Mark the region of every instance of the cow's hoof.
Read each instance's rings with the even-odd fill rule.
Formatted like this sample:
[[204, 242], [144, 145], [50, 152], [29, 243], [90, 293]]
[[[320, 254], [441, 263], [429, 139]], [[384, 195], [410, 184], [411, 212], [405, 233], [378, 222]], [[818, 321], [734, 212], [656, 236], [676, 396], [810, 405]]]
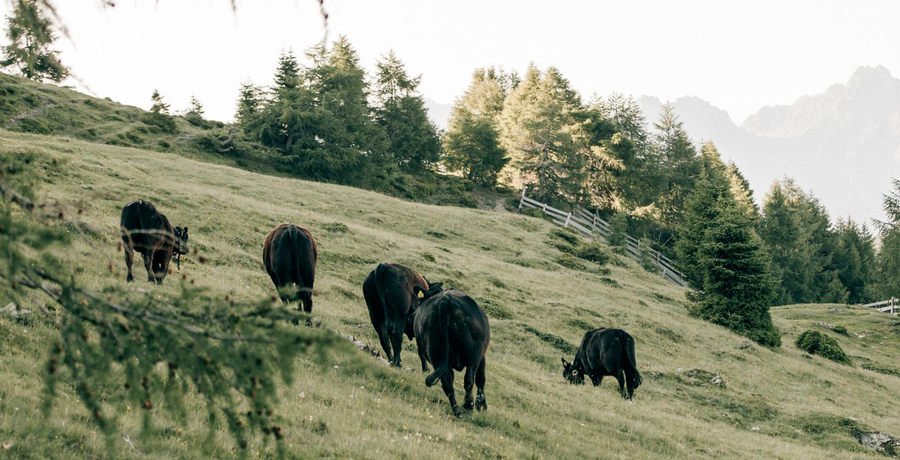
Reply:
[[452, 410], [453, 411], [453, 415], [458, 418], [462, 417], [463, 414], [458, 407], [453, 407]]
[[474, 405], [473, 401], [469, 400], [468, 399], [465, 403], [464, 401], [464, 409], [471, 411], [474, 407]]
[[481, 411], [487, 410], [487, 406], [486, 399], [483, 395], [479, 395], [476, 399], [475, 406], [476, 410]]

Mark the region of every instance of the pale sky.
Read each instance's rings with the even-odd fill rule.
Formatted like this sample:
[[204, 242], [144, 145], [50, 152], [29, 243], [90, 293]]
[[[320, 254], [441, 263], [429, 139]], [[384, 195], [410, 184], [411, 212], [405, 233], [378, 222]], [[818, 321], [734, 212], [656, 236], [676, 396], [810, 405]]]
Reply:
[[[789, 104], [802, 95], [823, 92], [830, 84], [843, 83], [859, 65], [882, 65], [900, 75], [900, 34], [897, 27], [900, 1], [758, 1], [737, 3], [725, 1], [467, 1], [414, 1], [326, 0], [329, 41], [344, 33], [359, 52], [363, 65], [371, 72], [378, 58], [393, 48], [412, 74], [422, 74], [421, 93], [439, 102], [450, 103], [467, 88], [473, 68], [494, 65], [521, 71], [532, 61], [542, 68], [551, 65], [560, 69], [584, 98], [616, 91], [637, 96], [645, 94], [673, 100], [684, 95], [697, 95], [729, 113], [737, 124], [764, 105]], [[62, 58], [96, 95], [148, 109], [152, 90], [157, 87], [175, 111], [185, 108], [192, 92], [204, 103], [208, 119], [232, 120], [239, 83], [246, 78], [259, 85], [270, 84], [280, 50], [291, 47], [299, 54], [325, 35], [317, 0], [239, 0], [236, 16], [227, 0], [122, 0], [113, 8], [101, 8], [97, 0], [54, 0], [72, 34], [72, 41], [59, 40]], [[8, 2], [0, 1], [0, 12], [9, 12]]]

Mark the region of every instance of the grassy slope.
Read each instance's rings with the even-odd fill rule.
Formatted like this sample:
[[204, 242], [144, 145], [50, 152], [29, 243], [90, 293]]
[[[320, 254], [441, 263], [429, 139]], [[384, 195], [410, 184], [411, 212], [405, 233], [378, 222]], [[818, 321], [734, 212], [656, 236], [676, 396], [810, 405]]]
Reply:
[[[189, 225], [193, 244], [210, 259], [206, 265], [187, 257], [181, 272], [217, 292], [251, 300], [274, 293], [261, 265], [261, 242], [271, 226], [291, 220], [308, 227], [321, 245], [313, 312], [328, 326], [377, 344], [361, 294], [361, 280], [380, 260], [409, 264], [428, 277], [465, 290], [484, 306], [491, 318], [492, 338], [487, 360], [488, 411], [455, 420], [439, 387], [425, 388], [422, 374], [389, 369], [355, 351], [335, 353], [326, 369], [303, 360], [295, 384], [282, 392], [289, 454], [302, 458], [324, 456], [363, 458], [530, 457], [689, 458], [704, 456], [758, 458], [876, 458], [853, 441], [850, 428], [859, 424], [900, 435], [900, 415], [889, 402], [900, 385], [898, 377], [809, 357], [792, 346], [794, 338], [818, 320], [845, 325], [852, 332], [879, 331], [885, 338], [834, 335], [849, 354], [888, 366], [898, 355], [896, 318], [846, 308], [847, 314], [828, 314], [829, 305], [773, 308], [776, 324], [786, 332], [784, 348], [773, 351], [758, 347], [739, 349], [744, 338], [687, 316], [682, 291], [628, 262], [610, 267], [616, 287], [595, 274], [570, 270], [553, 263], [560, 253], [550, 245], [551, 224], [526, 216], [411, 203], [351, 188], [271, 177], [160, 153], [0, 130], [0, 156], [35, 150], [63, 160], [65, 174], [48, 175], [42, 189], [47, 199], [85, 204], [84, 220], [110, 230], [89, 243], [82, 240], [67, 254], [84, 284], [96, 288], [125, 282], [114, 231], [122, 204], [139, 197], [155, 201], [175, 225]], [[69, 390], [59, 399], [46, 433], [39, 412], [43, 364], [55, 329], [37, 317], [26, 323], [0, 317], [0, 442], [14, 445], [0, 456], [79, 458], [105, 452], [103, 438], [84, 423], [87, 413]], [[569, 386], [562, 380], [560, 358], [579, 341], [585, 329], [598, 326], [623, 327], [636, 338], [638, 365], [645, 379], [633, 402], [622, 401], [608, 378], [601, 388]], [[205, 458], [197, 449], [206, 435], [201, 415], [183, 429], [161, 417], [153, 434], [140, 437], [137, 409], [124, 418], [124, 435], [134, 442], [134, 449], [119, 437], [111, 440], [117, 458]], [[700, 369], [723, 376], [728, 388], [712, 387], [686, 371]], [[157, 289], [144, 282], [139, 270], [135, 288], [156, 289], [162, 294], [179, 289], [176, 276]], [[405, 365], [416, 366], [415, 346], [406, 342]], [[228, 455], [232, 448], [220, 433], [217, 456]], [[347, 225], [347, 232], [335, 231], [334, 221]]]

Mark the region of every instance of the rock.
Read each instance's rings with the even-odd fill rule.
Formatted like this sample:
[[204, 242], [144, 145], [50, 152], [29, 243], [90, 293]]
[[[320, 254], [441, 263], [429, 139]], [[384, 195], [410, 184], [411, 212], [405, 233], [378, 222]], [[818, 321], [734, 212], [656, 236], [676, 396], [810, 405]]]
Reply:
[[900, 440], [887, 433], [881, 432], [860, 432], [856, 434], [857, 439], [863, 446], [876, 451], [886, 453], [890, 455], [895, 455], [900, 449]]
[[760, 431], [761, 429], [761, 427], [757, 426], [755, 426], [751, 428], [751, 431]]
[[84, 184], [82, 184], [81, 187], [86, 190], [92, 190], [93, 188], [92, 186]]
[[828, 310], [829, 313], [844, 313], [845, 311], [844, 309], [840, 308], [833, 308]]
[[716, 374], [710, 381], [710, 384], [717, 386], [723, 387], [723, 388], [727, 386], [724, 380], [720, 375]]
[[31, 313], [31, 311], [27, 309], [20, 309], [15, 303], [11, 302], [1, 309], [0, 310], [0, 315], [8, 315], [12, 318], [17, 318]]
[[743, 341], [739, 347], [739, 349], [752, 349], [753, 347], [751, 342], [749, 341]]

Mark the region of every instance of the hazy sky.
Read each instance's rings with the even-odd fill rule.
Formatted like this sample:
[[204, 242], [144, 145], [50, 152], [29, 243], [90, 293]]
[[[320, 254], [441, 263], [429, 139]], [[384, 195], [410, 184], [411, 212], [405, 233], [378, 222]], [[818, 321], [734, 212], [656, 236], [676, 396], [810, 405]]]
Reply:
[[[737, 124], [764, 105], [789, 104], [801, 95], [822, 92], [832, 83], [843, 83], [858, 65], [882, 65], [900, 74], [900, 33], [897, 28], [900, 1], [761, 1], [747, 2], [703, 1], [617, 1], [384, 1], [326, 0], [329, 39], [346, 34], [369, 70], [380, 56], [393, 48], [411, 73], [424, 75], [420, 89], [426, 97], [448, 104], [466, 88], [473, 68], [495, 64], [522, 71], [531, 60], [541, 67], [556, 65], [585, 97], [617, 91], [638, 96], [649, 93], [665, 100], [694, 94], [729, 112]], [[325, 34], [317, 0], [239, 0], [235, 15], [228, 0], [123, 0], [114, 8], [102, 9], [96, 0], [54, 0], [71, 31], [72, 41], [60, 40], [63, 59], [96, 95], [147, 109], [151, 92], [157, 87], [176, 111], [185, 108], [192, 92], [203, 102], [209, 119], [232, 120], [239, 82], [248, 78], [256, 84], [270, 84], [280, 50], [291, 47], [299, 53], [322, 39]], [[0, 1], [3, 13], [9, 10], [8, 2]]]

